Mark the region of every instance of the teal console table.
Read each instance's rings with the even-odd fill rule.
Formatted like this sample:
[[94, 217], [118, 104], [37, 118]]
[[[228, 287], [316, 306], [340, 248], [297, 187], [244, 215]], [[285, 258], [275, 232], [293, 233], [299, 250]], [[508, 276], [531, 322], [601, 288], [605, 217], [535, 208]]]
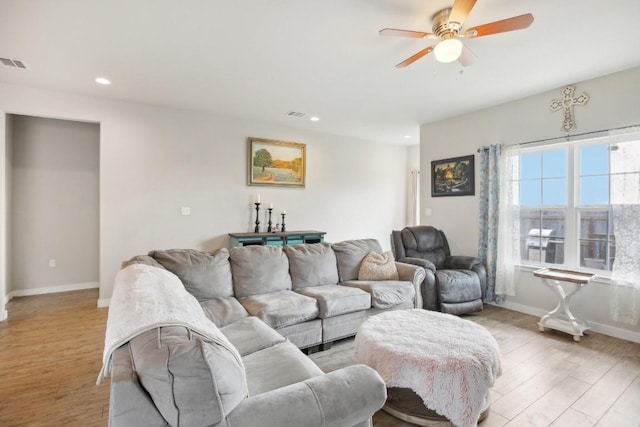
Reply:
[[277, 246], [292, 245], [306, 243], [320, 243], [324, 242], [324, 236], [326, 232], [310, 230], [311, 231], [291, 231], [272, 233], [229, 233], [231, 247], [237, 247], [253, 245], [270, 245]]

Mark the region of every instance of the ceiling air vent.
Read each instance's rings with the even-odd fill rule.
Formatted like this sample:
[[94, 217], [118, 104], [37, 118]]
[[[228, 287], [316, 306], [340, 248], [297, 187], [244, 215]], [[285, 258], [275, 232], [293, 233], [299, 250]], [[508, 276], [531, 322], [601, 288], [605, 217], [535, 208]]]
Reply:
[[306, 116], [307, 114], [305, 113], [293, 111], [291, 111], [287, 113], [288, 116], [301, 118]]
[[23, 69], [28, 69], [28, 66], [22, 61], [17, 59], [13, 59], [1, 57], [0, 60], [3, 64], [9, 67], [11, 67]]

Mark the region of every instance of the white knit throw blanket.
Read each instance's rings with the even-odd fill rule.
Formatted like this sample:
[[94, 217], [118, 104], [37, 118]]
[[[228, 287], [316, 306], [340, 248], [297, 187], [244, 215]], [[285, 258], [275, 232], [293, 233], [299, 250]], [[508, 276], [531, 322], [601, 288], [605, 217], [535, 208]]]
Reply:
[[198, 301], [186, 290], [178, 277], [166, 270], [142, 264], [133, 264], [121, 270], [115, 278], [114, 288], [110, 304], [105, 337], [105, 344], [103, 356], [103, 365], [97, 381], [99, 385], [110, 373], [111, 358], [113, 351], [136, 336], [151, 329], [163, 326], [183, 326], [200, 335], [206, 340], [219, 345], [227, 350], [244, 370], [241, 357], [237, 350], [210, 320], [205, 315]]
[[420, 396], [427, 407], [446, 417], [457, 427], [476, 426], [480, 414], [489, 404], [489, 390], [501, 372], [499, 348], [495, 340], [485, 328], [473, 322], [461, 319], [456, 316], [416, 309], [389, 312], [370, 317], [361, 327], [355, 339], [355, 350], [356, 360], [373, 368], [381, 375], [388, 387], [410, 388]]

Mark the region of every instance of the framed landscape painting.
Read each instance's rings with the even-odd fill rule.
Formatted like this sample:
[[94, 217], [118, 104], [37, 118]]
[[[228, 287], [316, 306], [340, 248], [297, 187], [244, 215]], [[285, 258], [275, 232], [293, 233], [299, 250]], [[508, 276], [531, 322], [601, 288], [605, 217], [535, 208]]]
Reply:
[[306, 170], [306, 144], [254, 138], [249, 138], [248, 145], [248, 185], [265, 186], [285, 186], [304, 187]]
[[474, 170], [474, 155], [460, 157], [433, 161], [431, 162], [432, 182], [432, 197], [475, 195]]

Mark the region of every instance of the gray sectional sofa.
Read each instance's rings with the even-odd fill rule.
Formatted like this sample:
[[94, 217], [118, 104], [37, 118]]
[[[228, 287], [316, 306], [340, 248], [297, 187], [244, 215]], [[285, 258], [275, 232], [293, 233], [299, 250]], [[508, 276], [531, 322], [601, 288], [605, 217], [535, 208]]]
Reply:
[[[421, 307], [420, 289], [425, 273], [421, 267], [396, 263], [398, 280], [359, 280], [361, 263], [369, 253], [382, 253], [379, 243], [371, 238], [330, 244], [322, 243], [281, 247], [267, 246], [251, 246], [213, 251], [181, 250], [153, 251], [125, 262], [122, 267], [139, 264], [171, 271], [198, 302], [204, 314], [237, 350], [242, 361], [238, 366], [220, 355], [216, 347], [188, 328], [177, 326], [158, 327], [138, 335], [113, 352], [111, 367], [110, 425], [115, 426], [254, 426], [371, 426], [371, 415], [382, 406], [386, 398], [385, 384], [374, 370], [362, 365], [351, 366], [325, 375], [300, 349], [313, 349], [355, 334], [360, 325], [368, 316], [387, 310]], [[246, 378], [244, 389], [241, 378]]]

